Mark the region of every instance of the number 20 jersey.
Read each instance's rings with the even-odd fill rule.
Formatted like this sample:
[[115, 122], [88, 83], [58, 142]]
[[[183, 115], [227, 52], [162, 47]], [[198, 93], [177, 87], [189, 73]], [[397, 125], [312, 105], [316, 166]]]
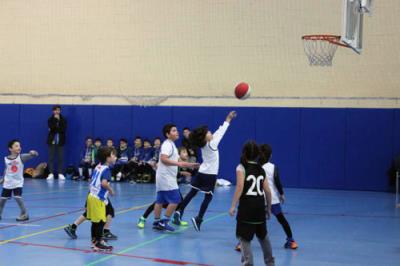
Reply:
[[237, 216], [237, 221], [247, 223], [251, 223], [255, 224], [262, 223], [266, 221], [265, 205], [265, 198], [264, 193], [263, 186], [266, 176], [264, 169], [258, 163], [254, 162], [248, 162], [245, 167], [240, 164], [237, 169], [244, 171], [244, 175], [245, 177], [243, 191], [239, 201], [238, 211]]

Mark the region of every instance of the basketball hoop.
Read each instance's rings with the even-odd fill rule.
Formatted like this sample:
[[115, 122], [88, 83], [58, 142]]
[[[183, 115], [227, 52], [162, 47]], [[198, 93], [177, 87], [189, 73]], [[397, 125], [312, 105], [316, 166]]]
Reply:
[[338, 46], [349, 47], [348, 45], [340, 42], [341, 36], [333, 35], [323, 35], [306, 35], [302, 36], [303, 43], [305, 52], [308, 58], [310, 66], [332, 66], [332, 61]]

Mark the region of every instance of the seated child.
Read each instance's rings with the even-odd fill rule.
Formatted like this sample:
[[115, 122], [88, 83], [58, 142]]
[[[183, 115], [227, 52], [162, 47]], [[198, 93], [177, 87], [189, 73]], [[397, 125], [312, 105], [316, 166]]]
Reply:
[[93, 139], [90, 137], [86, 137], [85, 142], [85, 146], [82, 151], [81, 154], [81, 159], [78, 167], [79, 175], [79, 179], [86, 180], [90, 178], [92, 174], [92, 170], [95, 165], [94, 154]]
[[129, 161], [132, 157], [132, 151], [130, 147], [128, 147], [128, 143], [126, 139], [121, 137], [120, 141], [120, 145], [118, 149], [117, 150], [117, 158], [118, 158], [114, 166], [113, 171], [113, 176], [117, 177], [116, 178], [116, 181], [119, 181], [124, 178], [123, 173], [125, 173], [125, 168]]
[[[178, 167], [178, 175], [177, 179], [178, 183], [190, 183], [192, 177], [195, 171], [194, 169]], [[177, 161], [186, 162], [192, 162], [189, 160], [189, 156], [188, 151], [186, 147], [183, 146], [178, 149], [179, 155], [179, 160]]]

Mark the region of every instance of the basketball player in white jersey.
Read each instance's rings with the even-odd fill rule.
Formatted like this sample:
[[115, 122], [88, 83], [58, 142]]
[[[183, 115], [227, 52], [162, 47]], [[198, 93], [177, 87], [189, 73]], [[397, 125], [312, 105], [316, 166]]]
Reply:
[[3, 188], [0, 201], [0, 219], [6, 202], [13, 195], [21, 211], [20, 216], [15, 220], [20, 221], [25, 221], [30, 220], [22, 198], [22, 190], [24, 182], [23, 171], [24, 173], [24, 163], [29, 160], [37, 156], [38, 156], [38, 152], [33, 150], [26, 154], [21, 154], [21, 146], [19, 141], [14, 139], [8, 143], [8, 148], [11, 154], [4, 158], [5, 162], [5, 171], [3, 183]]

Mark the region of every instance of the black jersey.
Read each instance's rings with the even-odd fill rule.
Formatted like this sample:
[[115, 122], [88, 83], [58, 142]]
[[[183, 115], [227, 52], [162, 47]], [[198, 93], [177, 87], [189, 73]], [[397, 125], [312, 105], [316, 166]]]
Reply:
[[237, 217], [237, 221], [243, 222], [254, 223], [262, 223], [266, 221], [265, 204], [265, 198], [264, 193], [263, 186], [266, 176], [264, 169], [257, 163], [250, 162], [244, 167], [242, 165], [238, 166], [244, 168], [245, 177], [243, 191], [241, 196], [239, 200], [238, 212]]

